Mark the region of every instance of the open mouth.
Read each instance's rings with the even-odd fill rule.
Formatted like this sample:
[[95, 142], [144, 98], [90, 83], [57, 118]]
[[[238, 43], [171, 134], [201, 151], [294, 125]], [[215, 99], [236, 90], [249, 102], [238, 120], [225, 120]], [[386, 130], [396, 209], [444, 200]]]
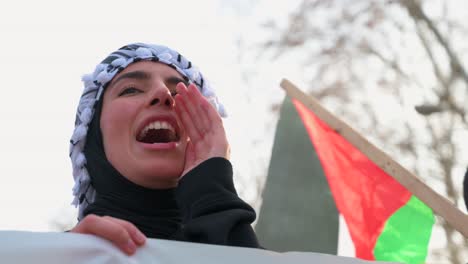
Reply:
[[146, 125], [138, 134], [136, 140], [139, 142], [149, 144], [177, 142], [180, 140], [180, 136], [177, 131], [171, 123], [166, 121], [153, 121]]

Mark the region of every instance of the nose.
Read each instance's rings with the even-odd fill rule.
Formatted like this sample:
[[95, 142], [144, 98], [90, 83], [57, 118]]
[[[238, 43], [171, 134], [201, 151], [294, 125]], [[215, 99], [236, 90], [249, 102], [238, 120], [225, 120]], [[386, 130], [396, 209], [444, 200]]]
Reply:
[[174, 98], [172, 96], [169, 90], [165, 87], [157, 87], [159, 88], [155, 88], [155, 90], [152, 94], [149, 102], [149, 106], [160, 106], [168, 108], [173, 108], [175, 104]]

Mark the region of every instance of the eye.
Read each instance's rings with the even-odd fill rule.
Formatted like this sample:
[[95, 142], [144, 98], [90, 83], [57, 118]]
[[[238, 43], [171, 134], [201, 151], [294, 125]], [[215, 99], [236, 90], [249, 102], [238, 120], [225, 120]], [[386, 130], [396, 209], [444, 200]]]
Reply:
[[119, 96], [121, 96], [130, 94], [134, 94], [142, 92], [142, 91], [134, 87], [128, 87], [124, 89], [119, 93], [118, 97]]

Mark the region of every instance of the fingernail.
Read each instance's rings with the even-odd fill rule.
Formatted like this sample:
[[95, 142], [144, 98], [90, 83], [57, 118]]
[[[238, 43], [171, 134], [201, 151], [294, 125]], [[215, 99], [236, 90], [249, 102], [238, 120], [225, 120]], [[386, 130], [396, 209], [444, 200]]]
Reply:
[[185, 90], [186, 88], [186, 87], [183, 83], [179, 83], [181, 84], [175, 87], [179, 90]]
[[194, 90], [198, 91], [198, 89], [195, 84], [192, 84], [188, 87], [191, 87], [192, 90]]
[[145, 235], [140, 232], [137, 232], [136, 235], [137, 242], [141, 245], [145, 243], [146, 239]]
[[136, 249], [136, 245], [134, 244], [132, 240], [129, 240], [125, 246], [124, 246], [126, 251], [130, 254], [133, 254], [134, 253]]

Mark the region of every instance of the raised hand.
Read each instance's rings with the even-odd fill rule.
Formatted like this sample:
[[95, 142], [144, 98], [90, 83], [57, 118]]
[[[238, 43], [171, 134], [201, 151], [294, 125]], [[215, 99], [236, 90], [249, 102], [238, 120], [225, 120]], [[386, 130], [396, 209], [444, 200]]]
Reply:
[[175, 106], [176, 112], [190, 139], [187, 146], [186, 153], [185, 165], [182, 177], [189, 171], [204, 161], [214, 157], [221, 157], [229, 159], [230, 149], [226, 136], [221, 117], [214, 108], [200, 92], [194, 84], [190, 84], [187, 88], [182, 82], [176, 86], [178, 93], [175, 98], [176, 104]]
[[144, 234], [135, 227], [132, 223], [119, 219], [107, 216], [103, 216], [103, 217], [90, 214], [80, 221], [70, 232], [74, 233], [89, 234], [95, 235], [111, 242], [123, 251], [129, 255], [135, 254], [136, 248], [145, 244], [146, 238]]

